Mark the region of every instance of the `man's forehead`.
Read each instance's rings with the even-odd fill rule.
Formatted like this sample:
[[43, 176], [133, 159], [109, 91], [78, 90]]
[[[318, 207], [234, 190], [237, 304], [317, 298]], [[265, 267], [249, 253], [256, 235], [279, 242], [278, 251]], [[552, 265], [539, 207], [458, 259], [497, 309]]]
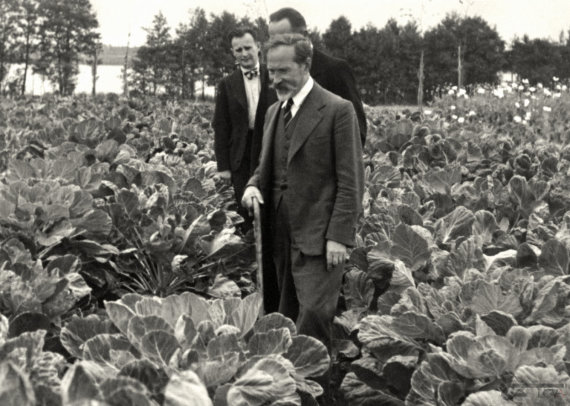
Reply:
[[248, 45], [254, 45], [255, 41], [250, 33], [247, 33], [240, 37], [236, 37], [232, 38], [231, 43], [232, 47]]
[[290, 57], [292, 60], [295, 56], [295, 50], [293, 45], [278, 45], [278, 46], [271, 48], [267, 51], [267, 58], [269, 59], [270, 57], [285, 58]]
[[270, 35], [282, 34], [287, 33], [291, 33], [292, 31], [292, 27], [290, 22], [287, 18], [283, 18], [283, 19], [276, 21], [269, 22], [269, 31]]

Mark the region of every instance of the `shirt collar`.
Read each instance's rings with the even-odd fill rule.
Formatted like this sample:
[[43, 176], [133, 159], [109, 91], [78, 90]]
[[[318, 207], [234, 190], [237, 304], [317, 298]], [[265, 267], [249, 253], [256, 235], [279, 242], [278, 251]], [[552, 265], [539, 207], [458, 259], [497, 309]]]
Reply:
[[[312, 89], [314, 85], [314, 81], [312, 77], [309, 76], [309, 78], [307, 81], [295, 96], [292, 97], [293, 101], [293, 105], [297, 108], [299, 108], [306, 98]], [[284, 101], [281, 106], [283, 109], [288, 101]]]
[[250, 69], [247, 69], [243, 68], [240, 64], [239, 66], [242, 72], [243, 73], [253, 70], [257, 69], [259, 72], [260, 67], [260, 63], [258, 62], [255, 67]]

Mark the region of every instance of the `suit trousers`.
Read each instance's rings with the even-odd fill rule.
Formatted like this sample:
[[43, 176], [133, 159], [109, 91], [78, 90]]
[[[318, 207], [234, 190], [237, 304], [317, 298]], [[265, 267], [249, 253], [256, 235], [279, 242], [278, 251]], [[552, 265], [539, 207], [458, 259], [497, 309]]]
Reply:
[[295, 321], [298, 333], [311, 336], [319, 340], [325, 344], [330, 354], [331, 346], [332, 324], [336, 310], [341, 287], [344, 267], [342, 264], [327, 270], [326, 255], [311, 256], [304, 254], [291, 239], [287, 206], [283, 198], [278, 198], [274, 205], [275, 209], [273, 220], [273, 258], [276, 270], [278, 288], [280, 293], [279, 312]]

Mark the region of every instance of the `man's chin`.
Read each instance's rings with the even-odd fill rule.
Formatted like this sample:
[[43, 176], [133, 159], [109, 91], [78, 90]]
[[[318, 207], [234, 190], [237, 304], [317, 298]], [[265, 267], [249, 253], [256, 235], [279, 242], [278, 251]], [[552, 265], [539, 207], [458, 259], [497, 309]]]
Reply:
[[288, 99], [292, 97], [292, 92], [287, 92], [279, 93], [281, 92], [276, 92], [278, 100], [281, 102], [287, 101]]
[[257, 61], [249, 60], [240, 60], [242, 61], [238, 61], [238, 63], [243, 69], [248, 70], [254, 69], [257, 65]]

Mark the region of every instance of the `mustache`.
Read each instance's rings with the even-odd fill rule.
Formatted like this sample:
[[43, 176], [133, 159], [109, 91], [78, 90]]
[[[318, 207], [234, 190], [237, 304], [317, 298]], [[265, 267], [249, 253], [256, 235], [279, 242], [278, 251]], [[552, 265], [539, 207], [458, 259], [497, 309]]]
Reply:
[[288, 90], [287, 86], [281, 84], [277, 85], [273, 83], [270, 83], [269, 86], [271, 89], [278, 90]]

